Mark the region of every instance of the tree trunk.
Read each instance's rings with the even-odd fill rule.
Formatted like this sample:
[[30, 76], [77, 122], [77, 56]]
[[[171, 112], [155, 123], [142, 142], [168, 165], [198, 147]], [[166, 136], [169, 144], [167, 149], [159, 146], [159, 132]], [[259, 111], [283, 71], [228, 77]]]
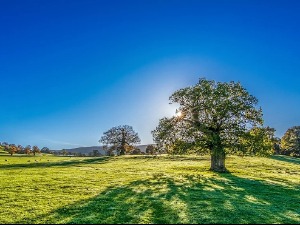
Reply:
[[122, 138], [121, 146], [120, 151], [120, 155], [125, 155], [126, 151], [126, 145], [125, 138]]
[[219, 172], [227, 172], [227, 170], [225, 166], [225, 151], [223, 145], [222, 145], [220, 136], [218, 133], [214, 133], [213, 136], [213, 142], [211, 150], [211, 166], [210, 170], [212, 171]]
[[126, 149], [126, 141], [124, 132], [122, 132], [122, 138], [120, 151], [120, 155], [125, 155]]
[[122, 145], [120, 149], [120, 155], [125, 155], [125, 146]]

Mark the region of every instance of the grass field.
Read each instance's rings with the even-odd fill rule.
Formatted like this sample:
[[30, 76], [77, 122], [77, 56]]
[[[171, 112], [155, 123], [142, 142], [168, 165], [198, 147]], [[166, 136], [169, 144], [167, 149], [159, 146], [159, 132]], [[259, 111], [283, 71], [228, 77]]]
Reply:
[[228, 156], [226, 163], [230, 173], [220, 174], [209, 171], [209, 156], [196, 157], [162, 156], [157, 157], [133, 156], [90, 158], [77, 158], [46, 156], [27, 157], [0, 155], [0, 223], [149, 223], [291, 223], [300, 224], [300, 159], [283, 156], [274, 156], [270, 158], [240, 157]]

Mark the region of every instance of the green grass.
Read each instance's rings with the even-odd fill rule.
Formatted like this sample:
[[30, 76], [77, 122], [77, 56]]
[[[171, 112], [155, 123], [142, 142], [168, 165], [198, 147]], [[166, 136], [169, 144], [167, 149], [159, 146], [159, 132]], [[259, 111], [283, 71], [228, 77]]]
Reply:
[[230, 173], [220, 174], [209, 171], [209, 157], [173, 156], [148, 157], [140, 156], [107, 157], [97, 158], [79, 158], [44, 156], [27, 157], [1, 155], [0, 160], [0, 223], [99, 223], [236, 223], [300, 223], [300, 159], [282, 156], [274, 156], [270, 158], [242, 157], [228, 156], [226, 163]]

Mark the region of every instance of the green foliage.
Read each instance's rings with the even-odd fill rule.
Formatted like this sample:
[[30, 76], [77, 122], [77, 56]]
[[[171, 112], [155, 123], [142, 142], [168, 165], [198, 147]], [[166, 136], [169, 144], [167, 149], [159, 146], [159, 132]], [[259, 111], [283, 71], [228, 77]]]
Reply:
[[38, 146], [37, 147], [36, 145], [32, 147], [32, 152], [35, 156], [37, 154], [35, 153], [40, 153], [41, 152]]
[[133, 144], [137, 144], [140, 143], [140, 139], [138, 135], [139, 134], [135, 132], [132, 127], [127, 125], [122, 125], [124, 126], [120, 126], [114, 127], [105, 132], [99, 141], [99, 142], [103, 144], [108, 148], [110, 149], [108, 154], [111, 155], [114, 150], [117, 150], [120, 155], [124, 155], [126, 152], [130, 152], [134, 149]]
[[99, 150], [93, 150], [92, 156], [93, 155], [95, 157], [100, 156], [100, 154]]
[[146, 154], [148, 154], [153, 155], [157, 153], [157, 148], [153, 145], [149, 145], [147, 146], [145, 152], [146, 150]]
[[4, 148], [5, 152], [6, 151], [11, 155], [12, 155], [18, 152], [18, 149], [16, 145], [14, 144], [8, 144], [10, 145], [5, 145]]
[[29, 155], [32, 151], [31, 150], [31, 146], [29, 145], [27, 145], [24, 149], [25, 154]]
[[0, 204], [2, 209], [0, 213], [0, 224], [7, 224], [143, 224], [238, 224], [300, 224], [299, 202], [300, 198], [300, 159], [284, 156], [275, 156], [271, 158], [227, 156], [227, 165], [231, 173], [222, 174], [211, 172], [207, 168], [210, 163], [208, 156], [197, 157], [193, 156], [136, 156], [76, 158], [43, 156], [0, 156]]
[[171, 118], [163, 118], [159, 121], [159, 125], [152, 132], [154, 140], [160, 148], [166, 151], [173, 151], [183, 153], [190, 147], [205, 152], [209, 150], [212, 156], [215, 156], [216, 161], [211, 163], [218, 165], [222, 164], [222, 170], [225, 170], [225, 149], [239, 148], [241, 139], [251, 127], [263, 124], [262, 115], [262, 110], [255, 107], [258, 102], [256, 98], [248, 93], [246, 89], [242, 87], [240, 83], [231, 82], [225, 83], [207, 80], [203, 78], [196, 85], [178, 90], [170, 96], [170, 102], [179, 104], [178, 111], [180, 114]]
[[283, 149], [283, 153], [289, 155], [300, 157], [300, 126], [296, 126], [289, 128], [284, 135], [281, 140], [281, 148]]
[[61, 152], [61, 154], [65, 156], [66, 155], [69, 153], [65, 150], [67, 149], [62, 149]]
[[12, 155], [16, 153], [19, 154], [26, 154], [28, 155], [32, 153], [35, 155], [37, 153], [46, 153], [50, 154], [51, 152], [48, 147], [44, 147], [40, 150], [37, 146], [30, 147], [32, 146], [28, 145], [25, 147], [19, 144], [20, 145], [13, 144], [9, 144], [6, 142], [0, 142], [0, 149], [7, 152]]
[[247, 132], [241, 137], [240, 144], [236, 149], [232, 148], [227, 151], [233, 150], [231, 151], [238, 154], [246, 155], [267, 156], [274, 154], [275, 152], [274, 148], [276, 140], [274, 136], [275, 130], [274, 128], [266, 127], [254, 127]]
[[41, 150], [42, 153], [45, 153], [50, 154], [51, 152], [49, 148], [47, 147], [43, 147]]
[[139, 148], [135, 148], [129, 152], [131, 153], [129, 154], [134, 155], [141, 155], [142, 153], [140, 149]]
[[199, 154], [203, 155], [209, 153], [209, 150], [204, 148], [203, 147], [201, 143], [195, 142], [186, 142], [182, 140], [178, 139], [168, 146], [167, 151], [168, 154], [176, 155], [189, 154]]

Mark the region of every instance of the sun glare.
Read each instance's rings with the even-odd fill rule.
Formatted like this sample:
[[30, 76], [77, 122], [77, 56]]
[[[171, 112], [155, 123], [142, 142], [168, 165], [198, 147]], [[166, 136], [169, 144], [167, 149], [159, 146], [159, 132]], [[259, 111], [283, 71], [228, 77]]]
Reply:
[[182, 116], [182, 112], [181, 111], [177, 111], [176, 113], [176, 117], [181, 117]]

